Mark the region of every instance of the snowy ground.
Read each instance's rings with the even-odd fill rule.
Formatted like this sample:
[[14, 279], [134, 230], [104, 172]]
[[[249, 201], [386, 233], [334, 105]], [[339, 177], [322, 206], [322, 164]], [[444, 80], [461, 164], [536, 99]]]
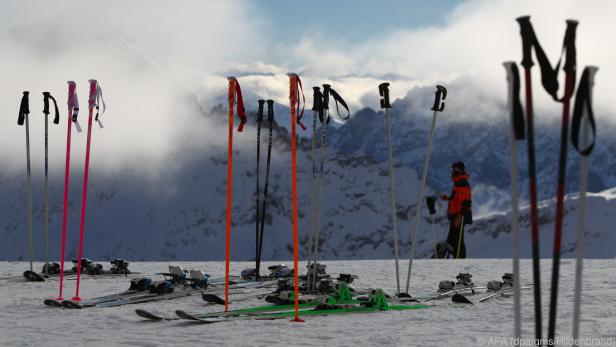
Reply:
[[[435, 308], [403, 312], [388, 312], [365, 315], [318, 317], [309, 318], [305, 323], [292, 323], [285, 320], [271, 321], [238, 321], [207, 325], [198, 325], [187, 322], [147, 322], [134, 314], [136, 307], [171, 315], [176, 309], [198, 312], [220, 310], [219, 306], [208, 306], [198, 295], [169, 301], [109, 308], [70, 310], [48, 308], [42, 304], [43, 299], [57, 296], [58, 282], [30, 283], [15, 279], [0, 279], [0, 346], [161, 346], [165, 345], [234, 346], [325, 346], [463, 346], [500, 345], [502, 340], [511, 338], [513, 329], [512, 298], [501, 298], [474, 306], [455, 305], [448, 300], [434, 302]], [[604, 340], [588, 340], [586, 345], [616, 345], [616, 260], [586, 260], [585, 267], [581, 333], [582, 337]], [[417, 260], [414, 265], [411, 287], [416, 296], [433, 293], [441, 279], [452, 279], [461, 271], [473, 273], [475, 284], [484, 285], [488, 280], [497, 279], [511, 269], [511, 260]], [[327, 261], [329, 273], [353, 273], [360, 276], [355, 285], [359, 287], [381, 287], [391, 292], [395, 291], [393, 261]], [[561, 272], [557, 333], [560, 337], [569, 338], [571, 333], [574, 260], [563, 260]], [[85, 298], [117, 292], [129, 288], [127, 279], [98, 279], [82, 280], [81, 295]], [[523, 336], [529, 339], [534, 333], [532, 291], [528, 290], [522, 294]], [[178, 263], [185, 268], [202, 269], [216, 277], [223, 274], [224, 266], [222, 262], [195, 263]], [[543, 260], [543, 316], [547, 318], [551, 260]], [[2, 262], [0, 266], [0, 278], [19, 275], [28, 267], [28, 263]], [[167, 263], [131, 263], [133, 271], [152, 273], [166, 270]], [[522, 284], [531, 282], [531, 262], [525, 259], [522, 263]], [[256, 300], [238, 300], [236, 295], [232, 308], [261, 304]], [[232, 263], [232, 273], [237, 275], [248, 263]], [[73, 294], [75, 281], [67, 281], [66, 298]], [[407, 263], [403, 262], [401, 272], [406, 273]]]

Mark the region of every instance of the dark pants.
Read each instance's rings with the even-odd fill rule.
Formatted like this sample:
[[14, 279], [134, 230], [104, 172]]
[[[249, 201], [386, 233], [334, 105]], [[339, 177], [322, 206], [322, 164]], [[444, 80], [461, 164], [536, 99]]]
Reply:
[[[449, 231], [447, 239], [447, 243], [452, 247], [453, 251], [453, 258], [466, 258], [466, 249], [464, 241], [464, 232], [462, 232], [461, 239], [460, 238], [461, 227], [456, 227], [454, 220], [451, 220], [450, 223]], [[456, 256], [458, 249], [458, 243], [460, 243], [459, 248], [459, 257]]]

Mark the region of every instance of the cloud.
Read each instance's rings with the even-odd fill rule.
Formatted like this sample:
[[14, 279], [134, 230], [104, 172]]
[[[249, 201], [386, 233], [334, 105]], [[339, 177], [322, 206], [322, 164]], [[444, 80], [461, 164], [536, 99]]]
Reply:
[[[252, 5], [244, 1], [225, 2], [183, 1], [178, 3], [165, 1], [60, 1], [52, 3], [45, 1], [5, 2], [0, 19], [0, 70], [3, 80], [0, 90], [0, 107], [7, 115], [0, 118], [0, 162], [5, 170], [21, 170], [24, 164], [24, 133], [15, 123], [22, 89], [31, 91], [31, 133], [33, 170], [37, 171], [42, 164], [43, 140], [42, 91], [48, 90], [57, 98], [62, 115], [62, 124], [50, 128], [50, 154], [53, 165], [64, 161], [66, 130], [66, 108], [67, 80], [76, 80], [82, 105], [81, 124], [87, 124], [87, 80], [94, 77], [101, 83], [108, 106], [104, 119], [105, 129], [93, 131], [93, 162], [108, 168], [121, 164], [142, 165], [145, 160], [157, 166], [161, 159], [178, 149], [178, 144], [187, 142], [187, 134], [194, 134], [196, 128], [205, 132], [214, 125], [203, 117], [197, 104], [189, 102], [191, 94], [198, 98], [210, 92], [213, 84], [219, 93], [227, 82], [216, 73], [234, 59], [251, 59], [260, 55], [266, 46], [261, 41], [261, 24], [251, 18]], [[73, 161], [82, 162], [85, 145], [85, 135], [73, 135]], [[197, 143], [205, 137], [195, 134]]]
[[[416, 88], [432, 88], [437, 83], [449, 86], [448, 109], [469, 119], [502, 116], [506, 87], [503, 60], [521, 60], [521, 46], [516, 16], [530, 14], [538, 36], [552, 61], [560, 49], [566, 18], [579, 18], [578, 41], [578, 68], [592, 63], [601, 67], [596, 78], [595, 109], [599, 118], [616, 115], [616, 101], [609, 92], [616, 89], [615, 50], [609, 43], [616, 26], [612, 19], [616, 3], [605, 0], [590, 3], [570, 0], [558, 1], [469, 0], [454, 8], [442, 25], [409, 30], [398, 29], [357, 42], [346, 42], [343, 37], [329, 37], [327, 33], [310, 30], [310, 35], [295, 39], [288, 43], [276, 41], [275, 19], [248, 1], [88, 1], [41, 1], [5, 2], [0, 19], [0, 70], [4, 82], [0, 87], [0, 107], [7, 115], [0, 118], [0, 160], [5, 169], [22, 170], [24, 134], [15, 124], [21, 90], [31, 90], [33, 161], [42, 162], [42, 122], [40, 92], [48, 90], [59, 99], [61, 111], [65, 114], [66, 80], [75, 80], [84, 106], [88, 78], [97, 78], [103, 87], [108, 104], [104, 130], [95, 129], [93, 147], [95, 161], [114, 167], [148, 160], [155, 167], [182, 144], [193, 142], [202, 145], [213, 138], [202, 134], [216, 132], [216, 124], [202, 116], [201, 109], [187, 96], [194, 95], [205, 111], [211, 109], [226, 92], [226, 74], [238, 75], [244, 91], [288, 105], [288, 80], [285, 72], [294, 71], [302, 76], [309, 106], [311, 102], [311, 86], [330, 83], [345, 97], [354, 111], [366, 106], [378, 108], [378, 83], [391, 81], [391, 98], [403, 98]], [[60, 127], [53, 126], [50, 134], [51, 154], [55, 163], [63, 162], [66, 126], [64, 117]], [[538, 69], [534, 69], [536, 111], [557, 115], [559, 109], [540, 88]], [[85, 135], [74, 137], [75, 160], [82, 161]]]

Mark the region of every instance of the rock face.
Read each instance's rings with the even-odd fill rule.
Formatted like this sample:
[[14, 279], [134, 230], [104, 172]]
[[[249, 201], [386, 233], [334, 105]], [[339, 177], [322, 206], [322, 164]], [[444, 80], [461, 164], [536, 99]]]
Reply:
[[[141, 162], [141, 158], [129, 158], [127, 165], [113, 172], [97, 173], [95, 166], [91, 172], [84, 255], [94, 259], [125, 258], [135, 260], [214, 260], [224, 259], [226, 174], [227, 154], [225, 109], [218, 107], [208, 113], [194, 107], [211, 128], [203, 131], [216, 140], [214, 145], [188, 139], [181, 143], [161, 168]], [[363, 108], [343, 125], [329, 126], [325, 156], [320, 237], [320, 256], [329, 259], [393, 258], [384, 114]], [[473, 186], [475, 223], [466, 230], [470, 257], [511, 257], [509, 220], [509, 141], [506, 121], [466, 121], [447, 111], [438, 118], [429, 176], [427, 194], [450, 191], [449, 165], [458, 159], [466, 162]], [[393, 105], [393, 148], [397, 186], [397, 210], [401, 257], [408, 258], [419, 183], [431, 114], [412, 112], [408, 102], [416, 97], [423, 101], [432, 92], [426, 89], [413, 92]], [[268, 260], [290, 259], [292, 252], [290, 144], [288, 129], [288, 109], [278, 105], [274, 137], [263, 255]], [[256, 132], [254, 114], [250, 114], [246, 130], [235, 137], [233, 203], [232, 256], [236, 260], [251, 260], [255, 254], [255, 180]], [[613, 139], [602, 138], [591, 158], [590, 190], [599, 193], [589, 195], [586, 257], [615, 257], [608, 226], [616, 223], [614, 200], [616, 181], [615, 158], [608, 153], [616, 146]], [[0, 245], [0, 260], [27, 260], [27, 228], [25, 208], [25, 179], [21, 174], [0, 173], [0, 231], [3, 241]], [[551, 257], [554, 204], [552, 200], [556, 186], [559, 134], [557, 123], [537, 124], [537, 153], [539, 188], [542, 256]], [[308, 200], [311, 144], [308, 130], [300, 137], [298, 158], [301, 256], [306, 256]], [[570, 152], [563, 248], [565, 257], [572, 256], [577, 225], [578, 155]], [[53, 260], [59, 257], [62, 205], [62, 170], [58, 164], [51, 175], [50, 252]], [[75, 257], [78, 233], [81, 185], [80, 170], [74, 170], [71, 186], [67, 257]], [[43, 259], [42, 177], [35, 178], [34, 203], [35, 255]], [[434, 238], [430, 219], [424, 207], [417, 239], [417, 258], [430, 257]], [[521, 243], [522, 256], [530, 256], [529, 213], [522, 200]], [[519, 143], [520, 191], [523, 200], [527, 198], [526, 146]], [[436, 240], [445, 239], [447, 227], [444, 205], [439, 202], [435, 221]], [[267, 131], [262, 129], [263, 149], [267, 148]], [[307, 111], [305, 124], [311, 124], [311, 112]], [[609, 130], [599, 129], [599, 136]]]

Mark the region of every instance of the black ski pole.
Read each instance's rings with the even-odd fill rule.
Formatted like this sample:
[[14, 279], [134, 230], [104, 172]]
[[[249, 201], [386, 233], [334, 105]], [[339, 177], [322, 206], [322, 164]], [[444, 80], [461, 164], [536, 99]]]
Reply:
[[431, 217], [433, 238], [433, 244], [434, 258], [436, 259], [437, 257], [436, 234], [435, 217], [436, 211], [435, 207], [436, 197], [432, 196], [427, 196], [426, 199], [426, 203], [429, 213]]
[[30, 267], [29, 265], [30, 271], [33, 271], [33, 249], [32, 226], [32, 194], [31, 175], [30, 154], [29, 121], [29, 91], [24, 91], [21, 101], [18, 118], [18, 125], [23, 126], [25, 120], [26, 142], [26, 150], [27, 172], [27, 212], [28, 234], [29, 253]]
[[256, 161], [256, 194], [256, 211], [255, 226], [256, 230], [255, 237], [255, 274], [258, 280], [260, 276], [260, 259], [261, 261], [260, 252], [260, 219], [261, 215], [260, 208], [260, 177], [259, 173], [260, 167], [260, 142], [261, 123], [262, 125], [264, 106], [265, 100], [258, 100], [257, 125], [257, 141], [256, 148], [257, 152]]
[[49, 210], [48, 187], [48, 117], [50, 113], [49, 108], [49, 100], [53, 100], [55, 111], [55, 116], [53, 121], [54, 125], [59, 123], [59, 111], [56, 100], [51, 96], [49, 92], [43, 92], [43, 100], [44, 106], [43, 113], [45, 116], [45, 126], [44, 145], [45, 149], [44, 172], [44, 227], [45, 249], [45, 262], [44, 271], [45, 277], [48, 277], [49, 258], [48, 235]]
[[316, 147], [317, 127], [317, 118], [323, 118], [323, 95], [320, 90], [320, 87], [313, 87], [313, 108], [312, 106], [313, 114], [312, 125], [311, 148], [311, 163], [310, 186], [309, 199], [308, 222], [308, 233], [307, 272], [307, 285], [308, 291], [312, 290], [311, 272], [312, 272], [311, 266], [312, 254], [314, 246], [313, 243], [313, 239], [315, 219], [314, 203], [315, 197], [315, 177], [316, 173], [315, 158]]
[[259, 266], [261, 261], [262, 253], [263, 241], [264, 233], [264, 229], [266, 214], [267, 198], [268, 194], [269, 178], [271, 158], [271, 154], [273, 138], [272, 131], [273, 133], [274, 111], [274, 100], [267, 100], [268, 108], [268, 123], [269, 127], [268, 146], [266, 164], [266, 168], [264, 185], [260, 224], [259, 241], [258, 245], [259, 247]]
[[550, 300], [550, 305], [548, 331], [548, 341], [553, 340], [555, 336], [557, 300], [558, 292], [562, 234], [562, 227], [564, 207], [564, 199], [566, 175], [568, 137], [569, 118], [570, 108], [570, 100], [575, 88], [576, 60], [575, 41], [575, 32], [578, 22], [574, 20], [567, 20], [567, 27], [563, 46], [566, 55], [563, 69], [566, 73], [565, 82], [565, 91], [562, 99], [563, 105], [563, 113], [561, 127], [561, 137], [557, 192], [556, 203], [556, 212], [552, 277]]
[[527, 146], [528, 164], [531, 232], [533, 275], [534, 300], [535, 316], [535, 337], [536, 341], [541, 341], [542, 333], [541, 283], [539, 243], [538, 217], [537, 202], [537, 188], [535, 151], [534, 130], [534, 124], [531, 69], [534, 64], [531, 56], [533, 43], [535, 36], [530, 20], [529, 15], [517, 18], [520, 27], [520, 31], [522, 39], [523, 55], [523, 59], [521, 63], [525, 70], [525, 89], [527, 132]]
[[419, 221], [427, 178], [434, 134], [436, 123], [437, 113], [443, 111], [445, 107], [445, 100], [447, 96], [447, 89], [441, 85], [437, 85], [433, 107], [431, 109], [433, 112], [432, 123], [428, 138], [428, 143], [425, 154], [422, 179], [417, 202], [411, 243], [411, 252], [408, 269], [406, 287], [405, 293], [409, 294], [410, 281], [412, 273], [412, 266], [415, 255], [416, 243], [416, 238], [419, 226]]

